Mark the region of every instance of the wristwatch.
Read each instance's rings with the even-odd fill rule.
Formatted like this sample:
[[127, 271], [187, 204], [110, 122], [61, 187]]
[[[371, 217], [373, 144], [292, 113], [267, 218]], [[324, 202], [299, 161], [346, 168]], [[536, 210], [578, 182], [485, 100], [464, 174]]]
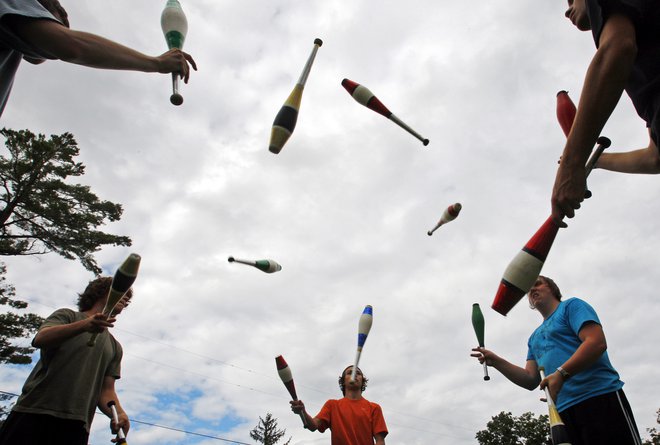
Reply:
[[560, 366], [558, 367], [557, 367], [556, 371], [560, 373], [560, 374], [564, 380], [568, 380], [569, 379], [571, 375]]

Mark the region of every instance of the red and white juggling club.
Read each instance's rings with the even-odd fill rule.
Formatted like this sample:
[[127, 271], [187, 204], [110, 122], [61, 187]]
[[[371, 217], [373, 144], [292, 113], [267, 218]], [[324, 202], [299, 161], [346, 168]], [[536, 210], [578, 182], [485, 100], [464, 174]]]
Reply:
[[[297, 401], [298, 399], [291, 370], [282, 355], [280, 355], [275, 358], [277, 370], [280, 377], [285, 386], [292, 398], [292, 400]], [[300, 415], [304, 426], [306, 426], [306, 420], [305, 416], [303, 412], [301, 412]]]
[[521, 298], [530, 290], [540, 273], [545, 260], [557, 234], [559, 227], [550, 216], [509, 264], [504, 273], [491, 308], [505, 316]]
[[[557, 93], [557, 104], [556, 109], [558, 121], [567, 138], [568, 137], [574, 121], [576, 113], [576, 107], [568, 95], [567, 91], [563, 90]], [[586, 164], [585, 168], [587, 176], [593, 169], [596, 162], [605, 148], [609, 147], [610, 143], [609, 138], [601, 137], [597, 140], [598, 146], [596, 150], [591, 156]], [[585, 188], [585, 199], [589, 199], [592, 195], [591, 191]]]
[[557, 93], [556, 113], [558, 121], [566, 137], [568, 137], [574, 121], [576, 113], [576, 108], [567, 91], [562, 90]]
[[371, 305], [367, 305], [364, 309], [362, 314], [359, 320], [358, 328], [357, 351], [354, 364], [351, 375], [351, 380], [354, 381], [356, 377], [359, 362], [362, 350], [372, 326], [373, 318], [373, 309]]
[[440, 219], [435, 227], [431, 230], [427, 232], [427, 236], [432, 236], [433, 232], [446, 223], [454, 220], [459, 214], [463, 206], [459, 203], [454, 204], [449, 206], [443, 213]]
[[345, 78], [342, 82], [342, 85], [357, 102], [391, 120], [405, 130], [421, 141], [425, 147], [429, 142], [429, 140], [424, 138], [402, 121], [395, 115], [366, 87], [355, 82]]
[[[169, 49], [182, 49], [187, 34], [188, 26], [187, 19], [178, 0], [167, 0], [166, 5], [161, 15], [161, 27]], [[170, 98], [170, 102], [174, 105], [178, 106], [183, 103], [183, 98], [179, 92], [179, 75], [172, 72], [172, 79], [173, 93]]]
[[[552, 218], [548, 218], [517, 255], [513, 259], [505, 270], [492, 305], [494, 310], [505, 316], [522, 297], [527, 294], [538, 277], [557, 234], [559, 226]], [[595, 163], [604, 149], [610, 145], [610, 139], [601, 136], [598, 140], [598, 146], [588, 163]], [[587, 177], [592, 170], [587, 168]]]

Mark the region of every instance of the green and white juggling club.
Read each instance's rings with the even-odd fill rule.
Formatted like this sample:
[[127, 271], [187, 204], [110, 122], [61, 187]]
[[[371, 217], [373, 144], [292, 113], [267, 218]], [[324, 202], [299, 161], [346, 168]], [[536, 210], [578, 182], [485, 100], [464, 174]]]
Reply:
[[[161, 26], [169, 49], [182, 49], [187, 34], [188, 26], [186, 17], [178, 0], [167, 0], [166, 5], [161, 15]], [[170, 102], [174, 105], [181, 105], [183, 102], [183, 98], [179, 93], [179, 74], [172, 73], [172, 79], [173, 93], [170, 98]]]
[[[102, 313], [107, 317], [111, 315], [116, 305], [132, 286], [136, 279], [140, 264], [141, 259], [140, 255], [132, 253], [127, 257], [118, 269], [113, 277], [110, 290]], [[94, 347], [98, 333], [93, 333], [87, 344], [90, 347]]]
[[[478, 303], [474, 303], [472, 309], [472, 322], [475, 333], [477, 337], [478, 343], [481, 348], [485, 347], [484, 337], [485, 329], [485, 320], [482, 312]], [[490, 380], [488, 373], [486, 361], [484, 360], [483, 364], [484, 372], [484, 380]]]
[[237, 259], [232, 256], [231, 255], [228, 259], [229, 262], [235, 262], [252, 266], [266, 273], [272, 273], [280, 271], [283, 267], [275, 261], [271, 259], [265, 259], [253, 261], [249, 260], [245, 260]]

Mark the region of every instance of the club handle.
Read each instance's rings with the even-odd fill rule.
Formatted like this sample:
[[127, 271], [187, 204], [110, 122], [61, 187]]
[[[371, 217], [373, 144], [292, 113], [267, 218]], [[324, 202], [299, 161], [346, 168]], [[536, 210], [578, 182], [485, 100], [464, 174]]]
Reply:
[[[554, 402], [550, 395], [547, 385], [544, 389], [548, 406], [554, 406]], [[546, 378], [544, 370], [544, 368], [542, 367], [538, 369], [542, 380]]]
[[[113, 401], [109, 401], [107, 405], [111, 409], [113, 421], [118, 425], [118, 414], [116, 408], [116, 403]], [[122, 429], [118, 427], [117, 438], [118, 439], [116, 443], [118, 445], [127, 445], [127, 441], [126, 440], [125, 435]]]
[[87, 343], [87, 346], [90, 347], [94, 347], [96, 343], [96, 339], [98, 335], [98, 333], [93, 333], [90, 337]]
[[172, 85], [173, 93], [170, 97], [170, 102], [176, 106], [180, 106], [183, 102], [183, 98], [179, 92], [179, 75], [176, 73], [172, 73]]
[[356, 376], [357, 374], [357, 370], [361, 354], [361, 348], [359, 348], [356, 353], [356, 355], [354, 365], [352, 369], [351, 376], [351, 381], [355, 381]]
[[307, 428], [307, 422], [306, 417], [304, 411], [301, 411], [299, 414], [300, 417], [302, 421], [304, 428]]
[[484, 381], [486, 381], [490, 380], [490, 376], [488, 374], [487, 365], [485, 360], [484, 360], [483, 364], [484, 374], [484, 378], [483, 376]]
[[[609, 138], [602, 136], [597, 139], [598, 146], [585, 165], [586, 177], [588, 177], [594, 168], [600, 156], [602, 155], [603, 151], [611, 145], [611, 142]], [[592, 197], [592, 192], [587, 188], [585, 188], [585, 199]]]

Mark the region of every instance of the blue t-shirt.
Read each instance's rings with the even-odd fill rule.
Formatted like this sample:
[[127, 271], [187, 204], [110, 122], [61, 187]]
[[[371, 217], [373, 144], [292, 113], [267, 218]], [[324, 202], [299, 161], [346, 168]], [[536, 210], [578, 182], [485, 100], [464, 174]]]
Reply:
[[31, 45], [26, 42], [18, 36], [7, 26], [6, 19], [6, 15], [16, 15], [33, 18], [56, 20], [54, 16], [48, 11], [36, 0], [0, 0], [0, 116], [4, 109], [12, 87], [15, 74], [24, 55], [37, 59], [55, 58], [54, 57]]
[[[586, 323], [594, 322], [600, 325], [597, 314], [589, 304], [577, 298], [572, 298], [561, 302], [555, 311], [533, 332], [528, 341], [528, 349], [527, 360], [534, 360], [539, 367], [544, 367], [548, 374], [554, 371], [568, 360], [581, 344], [579, 332]], [[556, 401], [557, 408], [560, 412], [578, 403], [595, 396], [616, 391], [622, 388], [623, 384], [609, 360], [605, 351], [592, 366], [574, 375], [564, 383]]]
[[594, 39], [598, 47], [599, 41], [603, 26], [608, 16], [614, 13], [620, 13], [630, 18], [634, 25], [635, 29], [638, 52], [625, 89], [632, 101], [639, 116], [646, 121], [647, 126], [651, 128], [652, 136], [656, 143], [660, 148], [660, 1], [656, 0], [587, 0], [586, 5]]

